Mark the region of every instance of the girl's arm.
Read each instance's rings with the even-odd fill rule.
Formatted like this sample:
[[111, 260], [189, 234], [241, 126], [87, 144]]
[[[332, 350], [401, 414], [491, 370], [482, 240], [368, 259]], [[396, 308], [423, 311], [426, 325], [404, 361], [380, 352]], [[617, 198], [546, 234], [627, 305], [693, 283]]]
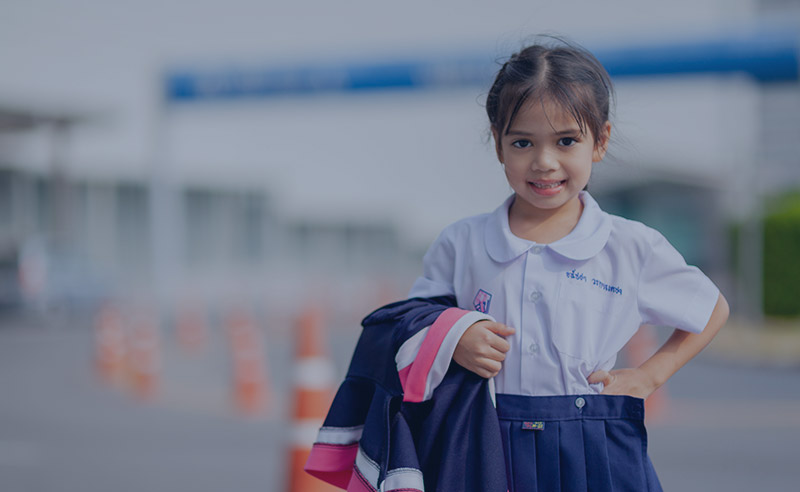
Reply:
[[591, 374], [587, 380], [591, 383], [604, 383], [602, 394], [615, 394], [628, 395], [641, 398], [646, 398], [657, 389], [690, 360], [698, 354], [707, 346], [727, 320], [729, 313], [729, 305], [721, 293], [706, 326], [701, 333], [690, 333], [682, 330], [676, 329], [668, 340], [661, 346], [657, 352], [637, 368], [630, 368], [608, 371], [597, 371]]

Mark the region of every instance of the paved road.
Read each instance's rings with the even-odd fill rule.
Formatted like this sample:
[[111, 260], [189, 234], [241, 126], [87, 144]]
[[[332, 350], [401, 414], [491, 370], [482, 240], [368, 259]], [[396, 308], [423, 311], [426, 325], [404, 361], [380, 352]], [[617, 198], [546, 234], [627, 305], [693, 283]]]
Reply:
[[[288, 393], [290, 375], [278, 369], [290, 363], [290, 341], [284, 332], [271, 334], [266, 347], [273, 399], [270, 412], [254, 419], [236, 415], [228, 399], [228, 361], [219, 335], [211, 338], [209, 350], [201, 356], [184, 354], [165, 340], [162, 391], [154, 402], [138, 402], [124, 390], [98, 383], [91, 366], [92, 338], [88, 323], [76, 318], [34, 322], [4, 318], [0, 320], [0, 492], [74, 491], [79, 492], [138, 491], [286, 491], [287, 406], [280, 396]], [[666, 491], [794, 491], [800, 481], [800, 369], [739, 368], [702, 357], [680, 372], [669, 384], [665, 417], [650, 423], [650, 452]], [[351, 328], [333, 337], [337, 371], [342, 373], [356, 334]]]
[[649, 426], [651, 456], [667, 491], [777, 491], [796, 490], [800, 481], [800, 450], [800, 370], [737, 367], [701, 358], [680, 371], [669, 383], [668, 415]]

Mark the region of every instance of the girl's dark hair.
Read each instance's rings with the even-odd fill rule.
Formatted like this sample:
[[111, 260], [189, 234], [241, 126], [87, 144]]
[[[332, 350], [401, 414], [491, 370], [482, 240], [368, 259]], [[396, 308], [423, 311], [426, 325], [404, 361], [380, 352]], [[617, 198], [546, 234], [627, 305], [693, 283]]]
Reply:
[[588, 50], [554, 37], [558, 44], [551, 46], [538, 43], [527, 47], [512, 55], [499, 70], [487, 97], [486, 109], [492, 129], [499, 139], [508, 132], [520, 108], [529, 100], [551, 99], [574, 117], [582, 133], [589, 131], [596, 142], [609, 118], [609, 110], [613, 96], [613, 88], [609, 75], [599, 61]]

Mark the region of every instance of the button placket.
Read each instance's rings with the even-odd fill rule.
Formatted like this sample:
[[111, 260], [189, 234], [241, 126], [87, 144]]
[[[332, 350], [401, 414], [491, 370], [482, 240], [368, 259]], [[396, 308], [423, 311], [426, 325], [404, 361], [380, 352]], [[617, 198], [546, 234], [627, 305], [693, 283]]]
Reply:
[[519, 340], [520, 367], [519, 386], [522, 394], [536, 395], [541, 393], [542, 382], [547, 378], [541, 375], [542, 371], [535, 370], [541, 365], [550, 363], [549, 356], [541, 337], [542, 331], [546, 329], [546, 310], [542, 309], [542, 304], [545, 300], [545, 296], [550, 295], [550, 283], [542, 281], [543, 262], [545, 258], [545, 246], [535, 245], [528, 249], [525, 262], [525, 274], [520, 290], [516, 290], [522, 305], [522, 335]]

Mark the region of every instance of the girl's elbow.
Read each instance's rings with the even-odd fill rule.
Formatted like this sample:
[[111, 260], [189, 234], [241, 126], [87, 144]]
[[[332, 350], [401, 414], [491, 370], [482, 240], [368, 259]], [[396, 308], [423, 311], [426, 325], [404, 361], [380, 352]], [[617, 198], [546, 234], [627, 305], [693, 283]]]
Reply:
[[719, 298], [717, 304], [718, 313], [720, 318], [721, 324], [724, 324], [727, 320], [730, 314], [730, 307], [726, 299], [722, 293], [720, 293]]
[[711, 319], [709, 321], [709, 327], [713, 327], [715, 332], [719, 330], [727, 321], [730, 313], [730, 307], [725, 297], [720, 293], [717, 303], [712, 313]]

